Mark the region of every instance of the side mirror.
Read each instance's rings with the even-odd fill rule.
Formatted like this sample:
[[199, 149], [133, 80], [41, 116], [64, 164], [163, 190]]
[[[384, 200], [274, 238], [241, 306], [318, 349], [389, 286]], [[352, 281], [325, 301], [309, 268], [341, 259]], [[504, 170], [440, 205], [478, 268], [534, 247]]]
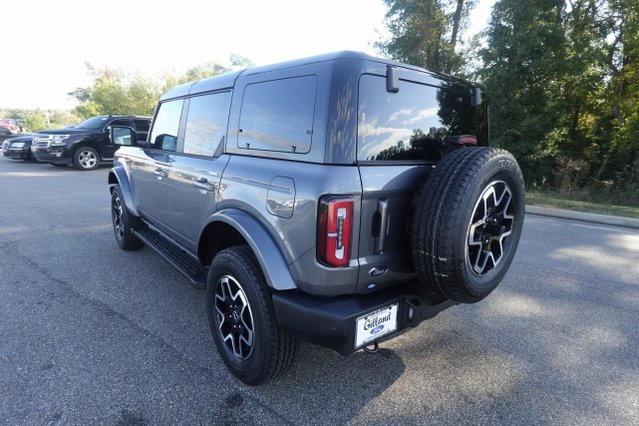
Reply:
[[116, 145], [123, 146], [132, 146], [137, 145], [136, 133], [132, 128], [128, 127], [113, 126], [109, 128], [111, 142]]

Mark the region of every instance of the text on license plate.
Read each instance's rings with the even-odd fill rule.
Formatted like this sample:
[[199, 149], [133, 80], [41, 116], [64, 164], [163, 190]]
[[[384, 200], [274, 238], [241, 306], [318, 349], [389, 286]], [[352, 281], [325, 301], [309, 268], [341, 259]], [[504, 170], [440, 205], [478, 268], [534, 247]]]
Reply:
[[358, 318], [356, 324], [355, 348], [356, 348], [376, 340], [383, 336], [393, 332], [397, 330], [397, 324], [398, 304], [396, 303]]

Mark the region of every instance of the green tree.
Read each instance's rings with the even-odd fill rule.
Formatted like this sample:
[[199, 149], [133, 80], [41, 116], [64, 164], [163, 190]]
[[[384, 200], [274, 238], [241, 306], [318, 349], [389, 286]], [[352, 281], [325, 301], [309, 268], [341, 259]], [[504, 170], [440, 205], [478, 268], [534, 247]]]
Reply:
[[386, 15], [386, 24], [391, 35], [389, 40], [381, 41], [375, 44], [380, 50], [393, 59], [424, 67], [432, 71], [448, 73], [458, 73], [465, 63], [465, 57], [457, 47], [469, 12], [474, 4], [474, 0], [384, 0], [389, 9]]
[[162, 89], [161, 85], [156, 82], [138, 75], [127, 77], [122, 71], [107, 69], [98, 70], [88, 65], [89, 73], [95, 78], [91, 86], [77, 89], [69, 94], [80, 102], [74, 111], [80, 116], [86, 118], [97, 115], [116, 114], [148, 115], [152, 113]]
[[565, 38], [561, 16], [563, 8], [560, 0], [532, 0], [524, 2], [517, 0], [501, 0], [495, 4], [487, 32], [487, 46], [482, 53], [484, 67], [480, 74], [488, 91], [490, 102], [492, 143], [512, 151], [519, 161], [529, 182], [542, 183], [544, 177], [550, 174], [550, 160], [557, 152], [555, 129], [562, 118], [555, 95], [560, 89], [560, 82], [564, 72]]
[[166, 75], [164, 79], [163, 86], [164, 90], [167, 90], [177, 85], [195, 81], [221, 74], [229, 72], [230, 68], [215, 62], [209, 62], [207, 63], [198, 65], [190, 68], [182, 75]]
[[168, 74], [159, 79], [152, 79], [136, 74], [128, 74], [120, 70], [108, 69], [96, 69], [87, 63], [88, 71], [94, 80], [89, 87], [78, 88], [69, 94], [80, 102], [74, 110], [78, 116], [85, 118], [97, 115], [119, 114], [144, 115], [151, 115], [159, 97], [163, 92], [177, 85], [198, 80], [228, 72], [235, 68], [252, 66], [252, 61], [235, 54], [230, 57], [230, 67], [214, 62], [210, 62], [189, 68], [186, 72], [180, 75], [174, 75]]
[[597, 174], [599, 178], [614, 179], [622, 185], [628, 185], [636, 194], [639, 189], [639, 3], [631, 0], [615, 0], [610, 2], [607, 21], [610, 27], [610, 33], [614, 35], [612, 42], [607, 45], [608, 51], [608, 65], [611, 76], [608, 86], [610, 105], [609, 123], [612, 128], [610, 140], [602, 153], [603, 160]]
[[460, 45], [468, 13], [474, 3], [461, 0], [385, 0], [388, 7], [386, 21], [391, 37], [376, 44], [386, 54], [392, 58], [438, 71], [479, 79], [486, 87], [486, 96], [490, 103], [492, 142], [513, 152], [521, 164], [528, 183], [563, 190], [602, 189], [613, 195], [632, 194], [636, 203], [639, 189], [639, 1], [632, 0], [496, 0], [487, 30]]
[[251, 60], [247, 58], [237, 54], [234, 53], [230, 55], [230, 61], [232, 68], [237, 69], [242, 69], [254, 67], [255, 65]]
[[493, 142], [514, 152], [522, 164], [528, 182], [568, 190], [610, 183], [617, 189], [637, 179], [639, 159], [636, 113], [639, 103], [637, 76], [639, 50], [637, 46], [637, 11], [639, 4], [634, 0], [537, 0], [522, 2], [511, 0], [500, 0], [495, 5], [487, 35], [487, 46], [482, 52], [484, 67], [480, 72], [491, 98]]
[[50, 118], [47, 113], [41, 111], [26, 111], [22, 116], [21, 122], [23, 127], [26, 131], [37, 131], [52, 127]]
[[0, 112], [0, 117], [14, 119], [18, 121], [25, 132], [33, 132], [49, 128], [61, 128], [76, 124], [80, 121], [80, 117], [73, 114], [69, 111], [63, 110], [20, 109], [2, 109]]

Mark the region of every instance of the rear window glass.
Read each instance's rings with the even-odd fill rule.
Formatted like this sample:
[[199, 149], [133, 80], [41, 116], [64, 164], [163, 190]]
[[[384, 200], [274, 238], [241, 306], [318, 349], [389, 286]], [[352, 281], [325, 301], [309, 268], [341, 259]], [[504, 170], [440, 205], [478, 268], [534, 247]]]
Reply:
[[401, 80], [398, 93], [389, 93], [386, 89], [386, 78], [378, 76], [364, 75], [360, 78], [359, 91], [358, 128], [358, 152], [357, 156], [359, 161], [435, 161], [441, 158], [442, 143], [457, 136], [475, 134], [474, 111], [470, 103], [470, 96], [449, 90]]
[[313, 122], [317, 85], [317, 76], [304, 76], [251, 84], [246, 86], [243, 97], [238, 134], [238, 147], [243, 149], [301, 153], [309, 153], [311, 145], [313, 128]]

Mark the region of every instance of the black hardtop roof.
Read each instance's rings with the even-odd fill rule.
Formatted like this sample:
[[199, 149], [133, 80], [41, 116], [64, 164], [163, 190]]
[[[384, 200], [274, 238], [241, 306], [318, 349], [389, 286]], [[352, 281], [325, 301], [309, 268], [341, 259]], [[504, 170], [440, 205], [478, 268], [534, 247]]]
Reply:
[[305, 65], [322, 62], [350, 59], [370, 61], [413, 70], [430, 74], [438, 78], [465, 84], [469, 83], [457, 78], [443, 74], [430, 71], [423, 68], [382, 58], [378, 58], [361, 52], [351, 51], [339, 51], [320, 55], [314, 56], [263, 66], [251, 68], [206, 78], [198, 81], [182, 84], [172, 88], [160, 97], [160, 101], [201, 93], [232, 88], [240, 75], [251, 75]]

